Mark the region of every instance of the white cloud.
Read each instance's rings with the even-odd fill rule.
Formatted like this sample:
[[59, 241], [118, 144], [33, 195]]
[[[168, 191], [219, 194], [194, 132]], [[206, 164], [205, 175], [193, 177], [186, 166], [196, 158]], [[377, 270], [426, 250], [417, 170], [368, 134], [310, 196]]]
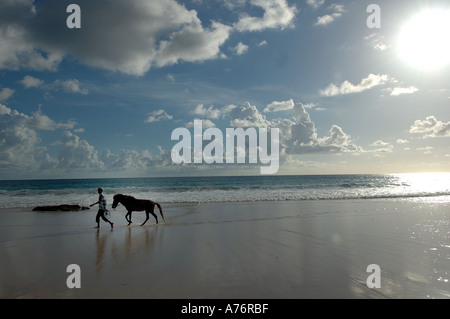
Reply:
[[[231, 31], [231, 27], [225, 25], [217, 22], [213, 22], [211, 28], [205, 29], [201, 26], [201, 22], [197, 19], [192, 19], [194, 20], [189, 27], [185, 27], [180, 31], [172, 33], [169, 40], [164, 40], [160, 42], [158, 51], [155, 57], [155, 64], [159, 67], [178, 63], [180, 60], [190, 62], [197, 62], [224, 57], [220, 52], [220, 47], [228, 38]], [[146, 71], [150, 68], [147, 67], [142, 70]]]
[[170, 115], [165, 111], [161, 109], [159, 110], [157, 110], [150, 113], [148, 117], [145, 121], [146, 123], [150, 123], [157, 122], [165, 120], [169, 120], [173, 119], [173, 116]]
[[270, 28], [283, 28], [291, 26], [297, 10], [295, 6], [289, 6], [285, 0], [273, 0], [269, 1], [265, 0], [250, 0], [250, 4], [261, 8], [265, 11], [262, 17], [258, 17], [248, 16], [247, 14], [243, 14], [239, 20], [234, 26], [234, 28], [240, 31], [259, 31]]
[[172, 74], [168, 73], [166, 76], [167, 79], [172, 82], [175, 82], [175, 78]]
[[347, 152], [357, 153], [362, 151], [362, 148], [353, 144], [350, 136], [344, 132], [342, 128], [337, 125], [332, 125], [328, 136], [319, 137], [315, 125], [306, 109], [304, 104], [298, 103], [291, 108], [292, 112], [292, 120], [287, 118], [271, 121], [267, 120], [265, 116], [260, 113], [256, 107], [247, 102], [242, 106], [235, 109], [230, 113], [232, 118], [230, 125], [234, 127], [266, 127], [279, 128], [280, 132], [280, 146], [282, 147], [281, 154], [325, 153], [332, 152], [336, 153]]
[[409, 143], [409, 141], [402, 139], [397, 139], [397, 144], [404, 144]]
[[389, 81], [393, 81], [391, 80], [388, 75], [379, 75], [369, 74], [369, 76], [361, 81], [359, 84], [355, 85], [346, 80], [346, 81], [342, 82], [339, 87], [334, 84], [330, 84], [326, 89], [320, 91], [320, 94], [324, 96], [332, 96], [343, 95], [348, 94], [359, 93], [372, 88], [376, 86], [384, 84]]
[[324, 4], [325, 0], [306, 0], [306, 3], [315, 9], [316, 9]]
[[[46, 0], [35, 6], [33, 0], [1, 1], [0, 6], [2, 17], [0, 24], [0, 69], [16, 70], [25, 69], [55, 71], [66, 56], [91, 66], [141, 76], [152, 68], [172, 65], [182, 61], [195, 62], [224, 58], [221, 48], [233, 32], [260, 31], [267, 29], [292, 27], [297, 10], [295, 6], [289, 6], [285, 0], [257, 0], [225, 2], [240, 10], [237, 23], [212, 21], [201, 22], [196, 10], [190, 10], [175, 0], [156, 1], [140, 0], [116, 0], [113, 5], [107, 0], [80, 0], [76, 2], [82, 9], [82, 28], [75, 30], [66, 28], [66, 2], [57, 0]], [[262, 16], [251, 16], [243, 11], [249, 6], [262, 9]], [[241, 45], [236, 52], [241, 55], [246, 49]], [[25, 86], [32, 87], [38, 83], [23, 82]]]
[[318, 17], [314, 25], [319, 26], [324, 26], [329, 24], [342, 15], [341, 13], [334, 13], [330, 15], [326, 15]]
[[[233, 10], [237, 8], [242, 8], [245, 4], [248, 1], [246, 0], [220, 0], [224, 2], [225, 7], [229, 9], [229, 10]], [[198, 0], [201, 1], [203, 0]]]
[[75, 122], [61, 123], [57, 123], [44, 114], [40, 111], [34, 112], [32, 116], [24, 114], [0, 104], [0, 141], [0, 173], [5, 177], [17, 178], [18, 174], [36, 173], [42, 170], [46, 170], [55, 168], [59, 161], [52, 158], [46, 153], [47, 149], [39, 144], [42, 142], [38, 131], [45, 130], [51, 130], [71, 128], [76, 124]]
[[411, 87], [402, 88], [404, 87], [389, 88], [386, 90], [391, 91], [390, 95], [393, 96], [398, 96], [404, 94], [412, 94], [418, 91], [419, 91], [419, 89], [413, 86], [409, 86]]
[[0, 131], [0, 167], [2, 171], [19, 170], [26, 170], [36, 165], [35, 156], [43, 150], [42, 148], [38, 146], [40, 139], [37, 130], [29, 126], [30, 117], [24, 114], [11, 109], [1, 104], [0, 105], [0, 127], [2, 128]]
[[333, 13], [318, 17], [314, 25], [319, 26], [324, 26], [329, 24], [333, 22], [335, 19], [340, 18], [345, 11], [344, 6], [342, 5], [333, 4], [328, 8], [334, 11]]
[[53, 86], [58, 87], [60, 87], [66, 92], [78, 94], [86, 95], [90, 92], [86, 89], [80, 87], [80, 81], [76, 79], [71, 79], [66, 81], [56, 80], [53, 84]]
[[66, 123], [57, 123], [46, 115], [42, 114], [40, 108], [37, 112], [33, 113], [33, 116], [29, 118], [29, 126], [38, 130], [55, 131], [53, 130], [60, 129], [72, 129], [77, 123], [74, 121], [70, 121]]
[[438, 120], [433, 116], [429, 116], [424, 120], [416, 120], [414, 124], [410, 128], [410, 133], [430, 133], [423, 136], [423, 138], [446, 137], [450, 137], [450, 121], [446, 123]]
[[56, 70], [65, 55], [69, 55], [88, 65], [141, 76], [153, 66], [161, 66], [176, 63], [180, 60], [189, 61], [200, 61], [217, 58], [220, 52], [219, 48], [228, 37], [232, 27], [213, 21], [208, 29], [203, 27], [195, 10], [189, 10], [174, 0], [157, 1], [137, 0], [131, 2], [126, 0], [116, 0], [112, 6], [109, 0], [81, 0], [76, 3], [82, 8], [83, 27], [75, 31], [65, 28], [66, 10], [67, 3], [57, 0], [48, 0], [39, 4], [37, 8], [33, 6], [33, 0], [17, 2], [3, 1], [0, 5], [0, 11], [10, 18], [0, 21], [0, 68], [16, 70], [24, 68], [36, 70]]
[[[215, 127], [215, 124], [211, 121], [207, 119], [203, 119], [202, 122], [202, 128], [205, 129], [213, 127]], [[185, 124], [185, 127], [188, 128], [193, 128], [194, 126], [194, 121], [197, 120], [201, 120], [197, 118]]]
[[264, 46], [268, 44], [269, 43], [265, 40], [261, 41], [258, 45], [259, 46]]
[[266, 127], [270, 126], [270, 122], [266, 120], [266, 117], [260, 113], [256, 107], [247, 102], [243, 106], [234, 108], [230, 114], [232, 119], [230, 122], [231, 127]]
[[96, 169], [100, 170], [104, 168], [104, 164], [98, 157], [98, 153], [93, 145], [89, 144], [87, 141], [82, 139], [78, 136], [68, 131], [65, 131], [62, 136], [59, 154], [58, 157], [58, 168], [62, 168], [66, 170], [88, 169], [89, 170]]
[[376, 157], [383, 157], [386, 153], [390, 153], [393, 152], [394, 146], [387, 142], [385, 142], [381, 140], [377, 140], [370, 145], [378, 148], [375, 149], [370, 151], [374, 153]]
[[37, 48], [32, 38], [30, 38], [30, 26], [26, 23], [36, 17], [36, 8], [33, 0], [23, 0], [21, 1], [0, 1], [0, 11], [2, 14], [0, 21], [0, 43], [3, 43], [0, 47], [0, 69], [17, 70], [24, 68], [42, 71], [45, 70], [55, 71], [57, 67], [62, 60], [62, 56], [58, 51], [44, 53]]
[[216, 108], [215, 109], [213, 105], [209, 106], [211, 107], [205, 108], [203, 104], [198, 104], [193, 111], [190, 112], [191, 114], [212, 119], [217, 119], [226, 115], [227, 114], [237, 106], [234, 105], [228, 105], [221, 108]]
[[53, 175], [72, 176], [76, 172], [103, 174], [114, 174], [128, 172], [142, 175], [147, 169], [157, 167], [169, 167], [172, 163], [170, 153], [159, 147], [159, 154], [152, 156], [148, 150], [140, 152], [133, 150], [121, 150], [117, 155], [107, 151], [100, 157], [95, 147], [86, 140], [69, 131], [64, 131], [59, 142], [52, 145], [59, 148], [57, 158], [51, 156], [47, 153], [47, 148], [41, 145], [41, 138], [39, 132], [43, 130], [72, 129], [76, 122], [58, 123], [44, 114], [39, 110], [31, 115], [24, 114], [0, 104], [0, 162], [0, 174], [4, 177], [16, 178], [20, 176], [46, 176], [50, 170]]
[[202, 105], [204, 104], [198, 104], [194, 110], [190, 113], [192, 114], [209, 118], [214, 119], [218, 119], [221, 113], [222, 112], [218, 109], [215, 109], [212, 105], [208, 108], [206, 108]]
[[263, 112], [275, 112], [289, 110], [293, 109], [294, 105], [294, 103], [293, 99], [291, 99], [287, 101], [280, 101], [282, 102], [276, 101], [275, 101], [267, 105]]
[[81, 82], [77, 79], [61, 80], [56, 80], [50, 84], [46, 84], [45, 81], [39, 79], [31, 76], [27, 75], [19, 82], [26, 88], [38, 88], [51, 91], [57, 91], [61, 89], [66, 92], [70, 93], [86, 95], [90, 92], [86, 88], [82, 88]]
[[431, 146], [425, 146], [427, 147], [416, 148], [416, 150], [421, 151], [423, 151], [424, 154], [431, 154], [433, 149], [435, 149]]
[[136, 174], [140, 176], [146, 173], [150, 169], [157, 167], [166, 167], [172, 165], [170, 156], [170, 152], [164, 150], [162, 147], [158, 146], [159, 154], [153, 156], [148, 149], [140, 152], [135, 150], [123, 149], [117, 154], [113, 153], [109, 150], [104, 151], [100, 157], [95, 147], [85, 140], [70, 132], [67, 131], [63, 133], [60, 145], [58, 159], [51, 159], [54, 167], [64, 173], [76, 171], [91, 172], [98, 175], [101, 174], [115, 175], [124, 173], [128, 174]]
[[109, 170], [113, 170], [126, 171], [130, 170], [135, 171], [141, 171], [146, 169], [152, 165], [153, 158], [150, 152], [147, 150], [140, 152], [133, 150], [128, 150], [122, 149], [119, 154], [114, 154], [108, 150], [102, 154], [101, 159], [102, 161]]
[[373, 146], [377, 147], [390, 145], [390, 143], [385, 142], [381, 140], [378, 140], [374, 142], [370, 145]]
[[45, 83], [44, 81], [29, 75], [25, 76], [20, 82], [25, 88], [37, 88], [42, 87]]
[[0, 102], [3, 102], [10, 98], [13, 94], [14, 94], [15, 90], [8, 88], [2, 88], [0, 91]]
[[386, 44], [384, 41], [384, 36], [382, 36], [376, 33], [372, 33], [364, 38], [375, 50], [384, 51], [390, 48], [391, 46], [391, 44]]
[[248, 46], [244, 44], [241, 42], [239, 42], [236, 46], [231, 49], [238, 55], [242, 55], [248, 51]]

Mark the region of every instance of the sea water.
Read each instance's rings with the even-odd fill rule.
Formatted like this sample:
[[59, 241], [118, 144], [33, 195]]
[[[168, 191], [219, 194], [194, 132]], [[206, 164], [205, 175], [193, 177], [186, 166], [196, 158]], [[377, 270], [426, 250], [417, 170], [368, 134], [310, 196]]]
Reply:
[[151, 199], [157, 202], [174, 204], [183, 203], [234, 202], [312, 200], [370, 199], [381, 198], [413, 198], [438, 197], [444, 200], [450, 199], [450, 173], [437, 173], [427, 174], [416, 174], [356, 175], [351, 175], [265, 176], [193, 177], [124, 178], [104, 179], [69, 179], [0, 181], [0, 208], [29, 207], [65, 204], [75, 204], [86, 206], [97, 201], [97, 187], [102, 186], [109, 206], [111, 205], [114, 194], [120, 193], [133, 196], [137, 198]]

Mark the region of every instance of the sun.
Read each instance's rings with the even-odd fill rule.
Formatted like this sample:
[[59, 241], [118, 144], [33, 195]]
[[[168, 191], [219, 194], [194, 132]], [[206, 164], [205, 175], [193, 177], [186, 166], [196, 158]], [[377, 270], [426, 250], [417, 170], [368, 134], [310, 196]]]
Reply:
[[414, 67], [419, 69], [428, 70], [437, 70], [450, 64], [450, 10], [428, 9], [416, 15], [404, 25], [400, 33], [398, 46], [400, 57]]

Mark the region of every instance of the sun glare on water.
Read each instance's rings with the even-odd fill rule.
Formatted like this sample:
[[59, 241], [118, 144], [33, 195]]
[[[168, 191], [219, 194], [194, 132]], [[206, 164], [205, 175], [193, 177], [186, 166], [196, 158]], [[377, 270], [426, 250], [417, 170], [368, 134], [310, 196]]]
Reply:
[[404, 60], [414, 67], [425, 70], [436, 70], [450, 64], [450, 10], [445, 10], [431, 9], [422, 12], [416, 15], [404, 25], [400, 33], [399, 40], [399, 54]]

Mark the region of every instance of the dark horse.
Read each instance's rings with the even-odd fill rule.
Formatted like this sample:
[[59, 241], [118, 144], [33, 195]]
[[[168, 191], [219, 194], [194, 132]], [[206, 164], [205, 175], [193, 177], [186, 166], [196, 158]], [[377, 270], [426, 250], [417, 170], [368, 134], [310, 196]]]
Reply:
[[149, 218], [150, 212], [155, 218], [158, 225], [158, 218], [154, 211], [155, 205], [157, 206], [165, 223], [165, 221], [160, 204], [157, 203], [150, 200], [137, 199], [132, 196], [119, 194], [115, 194], [113, 198], [112, 208], [115, 209], [120, 202], [127, 209], [127, 213], [125, 217], [128, 222], [129, 222], [128, 227], [132, 223], [131, 219], [131, 215], [132, 211], [146, 211], [146, 217], [145, 221], [141, 225], [141, 226], [145, 224]]

